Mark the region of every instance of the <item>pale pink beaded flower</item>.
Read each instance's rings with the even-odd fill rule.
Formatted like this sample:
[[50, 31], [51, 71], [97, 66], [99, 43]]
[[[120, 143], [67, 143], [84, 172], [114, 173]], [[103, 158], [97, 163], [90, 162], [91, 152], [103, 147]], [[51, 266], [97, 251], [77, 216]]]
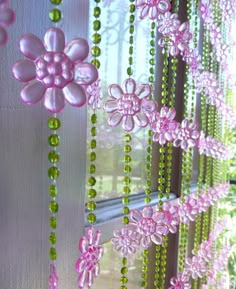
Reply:
[[147, 17], [148, 17], [153, 20], [157, 19], [158, 15], [162, 14], [168, 11], [170, 11], [171, 7], [169, 0], [136, 0], [136, 6], [137, 8], [141, 8], [140, 18], [143, 19]]
[[86, 103], [86, 94], [84, 86], [92, 84], [98, 77], [97, 69], [91, 64], [83, 61], [88, 56], [89, 48], [87, 41], [80, 38], [72, 39], [65, 47], [65, 37], [64, 33], [61, 29], [53, 27], [47, 30], [44, 37], [44, 43], [36, 36], [30, 33], [23, 35], [20, 41], [20, 50], [27, 59], [21, 60], [15, 63], [13, 67], [13, 74], [16, 79], [22, 82], [26, 82], [21, 92], [21, 100], [26, 104], [31, 105], [36, 103], [43, 99], [44, 106], [49, 111], [53, 113], [59, 112], [65, 107], [65, 100], [73, 106], [80, 107]]
[[173, 206], [168, 202], [164, 202], [163, 206], [163, 210], [162, 211], [165, 215], [166, 221], [167, 219], [166, 224], [167, 226], [169, 231], [174, 234], [177, 232], [177, 228], [180, 222], [179, 211], [179, 206]]
[[194, 256], [191, 258], [187, 258], [185, 261], [185, 271], [188, 275], [189, 273], [193, 279], [200, 278], [201, 278], [206, 274], [207, 270], [206, 262], [200, 257], [198, 256]]
[[95, 110], [101, 107], [101, 101], [102, 97], [101, 88], [100, 79], [99, 79], [87, 87], [88, 105], [94, 110]]
[[185, 202], [183, 203], [182, 204], [180, 200], [179, 203], [179, 214], [180, 220], [182, 223], [189, 224], [190, 221], [195, 221], [197, 215], [199, 211], [199, 206], [198, 199], [195, 193], [191, 195], [187, 195], [185, 198]]
[[82, 289], [85, 285], [86, 286], [90, 288], [93, 282], [94, 278], [98, 276], [100, 268], [99, 267], [99, 262], [103, 254], [103, 247], [100, 245], [101, 233], [99, 230], [95, 230], [92, 226], [87, 230], [87, 234], [80, 239], [79, 244], [79, 250], [81, 254], [79, 258], [76, 263], [75, 268], [79, 276], [78, 277], [78, 287]]
[[111, 240], [112, 244], [114, 245], [114, 249], [115, 251], [120, 253], [122, 256], [126, 256], [130, 254], [134, 254], [136, 253], [136, 249], [140, 246], [140, 240], [141, 236], [138, 232], [134, 230], [136, 227], [129, 225], [124, 227], [120, 230], [114, 230], [113, 234], [114, 236]]
[[56, 272], [56, 268], [55, 264], [51, 263], [53, 264], [50, 264], [50, 273], [48, 281], [48, 285], [49, 289], [58, 289], [58, 276]]
[[212, 12], [211, 10], [210, 1], [208, 0], [201, 0], [199, 7], [200, 16], [201, 16], [203, 20], [206, 24], [211, 25], [213, 22]]
[[197, 255], [206, 262], [209, 262], [212, 258], [212, 242], [210, 241], [205, 241], [200, 244], [199, 250]]
[[6, 28], [14, 22], [15, 18], [15, 14], [13, 10], [8, 7], [8, 0], [0, 0], [0, 45], [4, 45], [6, 44], [8, 39], [8, 35], [6, 29]]
[[190, 289], [191, 287], [191, 286], [188, 274], [187, 275], [184, 271], [183, 273], [179, 273], [178, 272], [177, 277], [172, 277], [170, 281], [171, 286], [167, 289]]
[[151, 126], [153, 133], [153, 141], [158, 143], [159, 141], [160, 145], [164, 145], [167, 141], [173, 141], [176, 135], [175, 136], [176, 131], [179, 126], [179, 123], [174, 120], [176, 113], [175, 109], [173, 108], [169, 108], [165, 106], [161, 108], [160, 113], [156, 113], [155, 117], [155, 121], [151, 124]]
[[167, 12], [164, 14], [160, 14], [158, 17], [157, 25], [158, 29], [159, 32], [165, 36], [175, 32], [179, 27], [180, 26], [180, 22], [176, 13]]
[[189, 69], [191, 74], [193, 77], [197, 77], [201, 68], [202, 68], [201, 62], [201, 58], [200, 54], [199, 54], [197, 49], [196, 49], [189, 48], [184, 51], [183, 60], [184, 61], [189, 65]]
[[161, 212], [153, 212], [153, 208], [151, 206], [147, 206], [143, 208], [142, 213], [138, 210], [132, 210], [130, 213], [130, 220], [132, 225], [133, 223], [136, 227], [137, 232], [141, 235], [141, 245], [145, 248], [146, 248], [150, 247], [152, 242], [153, 242], [159, 246], [162, 242], [162, 236], [168, 234], [168, 228], [166, 224], [166, 222], [165, 215]]
[[175, 147], [179, 147], [180, 146], [183, 150], [187, 150], [189, 147], [193, 147], [197, 145], [198, 144], [198, 140], [200, 136], [200, 134], [198, 130], [198, 126], [196, 122], [191, 123], [189, 119], [184, 119], [181, 123], [180, 127], [178, 128], [176, 133], [176, 137], [173, 143], [173, 144]]
[[146, 108], [143, 109], [143, 102], [145, 105], [149, 104], [150, 110], [154, 111], [156, 107], [156, 103], [152, 100], [147, 100], [151, 93], [151, 86], [148, 84], [142, 84], [136, 85], [135, 79], [129, 78], [124, 81], [123, 90], [119, 85], [115, 84], [110, 85], [108, 89], [109, 96], [111, 97], [111, 100], [106, 101], [104, 104], [104, 110], [110, 114], [108, 120], [108, 124], [113, 127], [119, 125], [122, 121], [122, 127], [125, 131], [129, 132], [133, 130], [135, 126], [141, 127], [145, 127], [149, 124], [149, 120], [146, 112]]

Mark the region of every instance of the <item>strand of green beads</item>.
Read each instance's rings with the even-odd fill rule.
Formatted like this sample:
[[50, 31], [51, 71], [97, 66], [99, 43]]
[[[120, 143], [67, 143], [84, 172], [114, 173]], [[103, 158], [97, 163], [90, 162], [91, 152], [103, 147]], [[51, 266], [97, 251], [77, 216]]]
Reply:
[[51, 199], [49, 203], [49, 210], [51, 214], [49, 223], [51, 231], [49, 235], [50, 250], [49, 251], [49, 258], [52, 264], [56, 261], [57, 257], [56, 243], [57, 239], [56, 233], [57, 223], [56, 215], [58, 212], [59, 206], [57, 200], [58, 191], [57, 184], [57, 179], [60, 175], [60, 171], [56, 164], [60, 161], [60, 156], [57, 149], [60, 143], [60, 138], [57, 132], [61, 125], [60, 120], [55, 116], [48, 119], [48, 128], [52, 131], [48, 139], [48, 142], [51, 149], [48, 154], [48, 159], [51, 165], [48, 170], [48, 177], [50, 181], [49, 190], [48, 188], [49, 194]]
[[57, 23], [61, 21], [62, 17], [62, 13], [60, 9], [57, 7], [62, 4], [62, 0], [50, 0], [51, 4], [55, 5], [56, 7], [51, 9], [49, 12], [49, 18], [52, 22]]

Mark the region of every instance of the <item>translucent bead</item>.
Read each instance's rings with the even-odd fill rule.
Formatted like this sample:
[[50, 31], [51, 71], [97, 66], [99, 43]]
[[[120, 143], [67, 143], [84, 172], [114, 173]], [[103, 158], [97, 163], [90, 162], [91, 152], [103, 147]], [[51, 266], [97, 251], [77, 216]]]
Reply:
[[151, 181], [149, 180], [146, 181], [146, 186], [149, 187], [151, 187]]
[[124, 173], [130, 173], [132, 170], [130, 166], [129, 165], [125, 165], [124, 168]]
[[130, 145], [125, 145], [124, 147], [124, 151], [125, 153], [129, 153], [133, 150], [132, 149]]
[[58, 193], [57, 187], [54, 185], [50, 185], [49, 188], [49, 193], [51, 197], [56, 197]]
[[55, 261], [57, 258], [57, 253], [55, 248], [53, 247], [51, 247], [49, 252], [49, 256], [50, 260]]
[[133, 23], [135, 20], [135, 16], [134, 15], [130, 15], [129, 20], [130, 23]]
[[49, 241], [51, 245], [52, 245], [56, 244], [57, 238], [55, 232], [51, 232], [49, 236]]
[[125, 163], [126, 162], [127, 163], [131, 162], [132, 159], [131, 158], [129, 155], [125, 155], [123, 159]]
[[89, 173], [92, 174], [94, 174], [96, 171], [96, 167], [93, 163], [92, 165], [90, 165], [89, 169]]
[[97, 130], [96, 132], [96, 127], [92, 127], [91, 130], [91, 134], [92, 136], [96, 136]]
[[96, 159], [96, 153], [95, 152], [91, 152], [90, 155], [90, 161], [95, 161]]
[[95, 20], [93, 23], [93, 30], [96, 31], [100, 30], [101, 26], [101, 22], [99, 20]]
[[96, 179], [94, 177], [90, 177], [88, 180], [88, 185], [90, 186], [94, 186], [96, 183]]
[[149, 61], [149, 62], [151, 65], [155, 65], [155, 59], [153, 58], [152, 57]]
[[96, 143], [97, 145], [96, 140], [92, 139], [94, 140], [91, 140], [90, 145], [91, 149], [95, 149], [96, 147]]
[[50, 167], [48, 170], [48, 177], [52, 180], [54, 180], [58, 178], [60, 174], [60, 172], [59, 168], [55, 167]]
[[120, 283], [122, 284], [126, 284], [128, 282], [128, 278], [126, 276], [122, 276], [120, 279]]
[[122, 267], [121, 270], [121, 274], [124, 275], [128, 273], [128, 268], [126, 267]]
[[92, 224], [96, 222], [96, 215], [94, 213], [90, 213], [87, 215], [87, 219], [88, 223]]
[[101, 11], [100, 7], [95, 7], [93, 13], [94, 17], [96, 17], [96, 18], [100, 16], [101, 12]]
[[127, 257], [123, 257], [122, 260], [122, 265], [125, 266], [127, 265]]
[[132, 36], [130, 36], [129, 41], [130, 44], [133, 44], [134, 40], [134, 37]]
[[92, 114], [91, 117], [91, 122], [92, 124], [96, 124], [97, 120], [97, 118], [96, 114]]
[[124, 215], [128, 215], [130, 211], [128, 207], [123, 207], [123, 210], [122, 211]]
[[58, 203], [54, 201], [50, 201], [49, 204], [49, 211], [52, 213], [57, 213], [58, 211]]
[[93, 201], [91, 201], [87, 203], [87, 209], [90, 211], [94, 211], [96, 208], [96, 203]]
[[129, 193], [130, 195], [131, 189], [127, 186], [125, 186], [123, 189], [123, 193], [128, 195]]
[[54, 217], [50, 217], [50, 226], [52, 229], [56, 229], [57, 225], [57, 219]]
[[89, 189], [88, 192], [88, 197], [91, 198], [95, 198], [97, 194], [96, 190], [92, 189]]
[[156, 23], [154, 22], [151, 23], [151, 28], [154, 29], [155, 29], [156, 25]]
[[132, 139], [131, 135], [127, 134], [124, 136], [124, 141], [126, 142], [130, 142]]
[[60, 158], [60, 154], [58, 152], [54, 151], [50, 151], [48, 155], [48, 159], [51, 163], [55, 163], [59, 162]]
[[60, 120], [57, 118], [55, 117], [51, 117], [53, 118], [49, 118], [48, 121], [48, 127], [53, 130], [56, 130], [60, 128], [61, 124]]
[[101, 35], [97, 33], [96, 33], [92, 35], [92, 42], [95, 44], [99, 44], [101, 41]]
[[53, 5], [60, 5], [62, 2], [62, 0], [50, 0]]
[[125, 215], [122, 219], [122, 223], [126, 225], [129, 224], [129, 218], [126, 216]]
[[145, 192], [146, 195], [150, 195], [152, 191], [150, 190], [152, 189], [146, 189]]
[[90, 62], [98, 69], [100, 68], [100, 61], [98, 59], [94, 59]]
[[130, 13], [134, 13], [135, 11], [135, 5], [133, 4], [132, 3], [129, 7], [129, 11]]
[[122, 200], [122, 202], [124, 205], [128, 205], [130, 201], [128, 197], [123, 197]]
[[91, 52], [92, 56], [97, 57], [101, 55], [101, 49], [97, 46], [93, 46], [91, 50]]
[[123, 183], [126, 185], [129, 185], [131, 183], [131, 179], [127, 176], [126, 175], [123, 179]]
[[127, 287], [123, 285], [119, 287], [121, 288], [119, 289], [127, 289]]
[[153, 48], [151, 48], [149, 52], [150, 54], [150, 55], [154, 56], [155, 54], [155, 49]]
[[146, 204], [149, 204], [151, 202], [151, 198], [149, 197], [145, 197], [144, 200]]
[[147, 286], [147, 282], [146, 281], [142, 281], [141, 283], [141, 287], [144, 288], [148, 287]]
[[62, 11], [56, 8], [54, 9], [52, 9], [49, 13], [49, 17], [52, 22], [58, 22], [60, 21], [62, 16], [61, 12]]
[[146, 266], [142, 266], [142, 272], [146, 272], [144, 273], [148, 272], [148, 267]]
[[60, 143], [60, 138], [57, 134], [53, 134], [49, 136], [48, 141], [49, 145], [55, 147], [59, 145]]
[[129, 29], [129, 33], [132, 34], [134, 33], [134, 25], [130, 25]]

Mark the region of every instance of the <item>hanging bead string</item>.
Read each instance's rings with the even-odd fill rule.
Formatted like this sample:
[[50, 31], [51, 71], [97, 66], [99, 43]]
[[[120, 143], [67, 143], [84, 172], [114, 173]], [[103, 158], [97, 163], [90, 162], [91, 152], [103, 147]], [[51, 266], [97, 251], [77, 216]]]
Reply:
[[49, 14], [49, 18], [52, 22], [57, 23], [61, 21], [62, 17], [62, 13], [60, 9], [57, 7], [62, 4], [62, 0], [50, 0], [51, 3], [56, 6], [56, 7], [50, 10]]

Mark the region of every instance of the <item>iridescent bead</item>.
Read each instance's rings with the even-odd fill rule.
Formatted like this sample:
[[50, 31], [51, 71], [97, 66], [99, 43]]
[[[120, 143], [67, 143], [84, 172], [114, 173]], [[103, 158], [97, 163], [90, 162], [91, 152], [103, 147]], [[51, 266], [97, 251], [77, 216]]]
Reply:
[[51, 232], [49, 236], [49, 240], [51, 244], [52, 245], [56, 244], [57, 238], [55, 232]]
[[52, 213], [57, 213], [58, 211], [58, 203], [54, 201], [50, 201], [49, 204], [49, 211]]
[[60, 10], [56, 8], [54, 9], [52, 9], [49, 13], [49, 17], [52, 22], [59, 22], [61, 19], [62, 15]]
[[59, 145], [60, 143], [60, 138], [57, 134], [53, 134], [49, 136], [48, 141], [49, 145], [55, 147]]
[[56, 130], [60, 128], [61, 124], [60, 120], [59, 119], [55, 117], [52, 117], [48, 119], [48, 127], [53, 130]]
[[58, 178], [60, 174], [60, 172], [59, 168], [55, 167], [50, 167], [48, 170], [48, 177], [52, 180], [54, 180]]
[[90, 213], [87, 215], [87, 219], [88, 223], [92, 224], [96, 222], [96, 215], [94, 213]]
[[86, 204], [88, 205], [86, 205], [88, 210], [90, 211], [94, 211], [96, 208], [96, 203], [93, 201], [91, 201]]
[[55, 261], [57, 258], [57, 253], [55, 248], [53, 247], [51, 247], [49, 252], [49, 256], [50, 260]]
[[53, 150], [54, 151], [50, 151], [48, 155], [48, 159], [51, 163], [55, 163], [59, 162], [60, 158], [60, 154], [57, 152]]
[[90, 177], [88, 180], [88, 185], [90, 186], [94, 186], [96, 183], [96, 179], [94, 177]]
[[50, 226], [52, 229], [56, 229], [57, 225], [57, 219], [54, 217], [50, 217]]
[[49, 188], [49, 193], [51, 197], [56, 197], [58, 193], [57, 187], [54, 185], [50, 185]]
[[95, 198], [97, 194], [96, 190], [92, 189], [89, 189], [88, 192], [88, 197], [91, 198]]

